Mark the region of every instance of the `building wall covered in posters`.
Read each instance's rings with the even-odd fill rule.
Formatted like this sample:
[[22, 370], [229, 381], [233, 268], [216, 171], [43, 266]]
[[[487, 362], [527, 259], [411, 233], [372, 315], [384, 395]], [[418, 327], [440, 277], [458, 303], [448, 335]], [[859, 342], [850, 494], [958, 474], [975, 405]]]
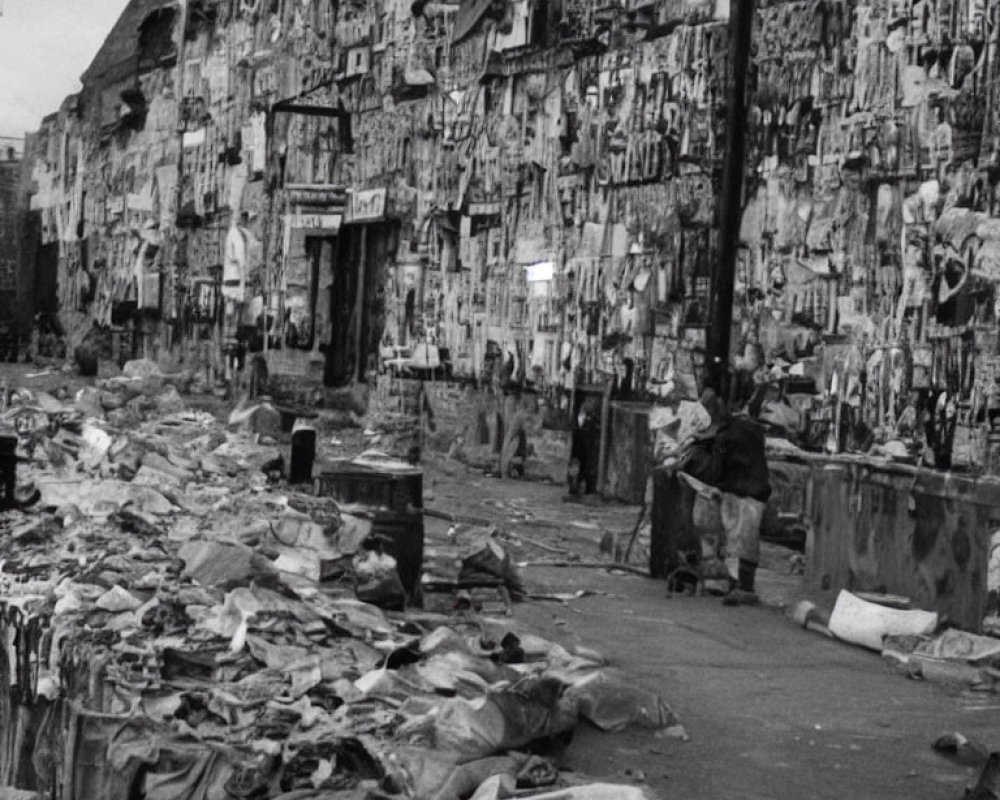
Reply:
[[983, 449], [974, 440], [984, 421], [997, 410], [998, 294], [1000, 144], [997, 41], [1000, 4], [981, 0], [864, 0], [860, 2], [778, 2], [764, 0], [756, 15], [749, 188], [741, 238], [745, 246], [739, 321], [748, 360], [766, 364], [781, 359], [840, 399], [844, 415], [888, 436], [928, 438], [928, 459], [946, 467], [954, 456], [972, 462]]
[[[487, 358], [498, 354], [509, 379], [562, 387], [615, 375], [654, 395], [695, 394], [715, 255], [728, 67], [728, 3], [718, 0], [493, 0], [434, 1], [371, 0], [134, 0], [85, 77], [83, 91], [45, 122], [34, 172], [44, 245], [57, 243], [60, 306], [86, 323], [135, 329], [140, 344], [206, 360], [233, 348], [266, 349], [274, 368], [339, 386], [359, 380], [393, 347], [429, 343], [444, 349], [457, 375], [480, 375]], [[733, 359], [743, 376], [777, 366], [838, 395], [870, 427], [892, 427], [915, 390], [937, 410], [968, 428], [975, 411], [995, 404], [997, 256], [1000, 252], [997, 3], [972, 0], [759, 0], [754, 25], [745, 211], [737, 283]]]
[[58, 292], [64, 315], [87, 325], [128, 327], [146, 353], [165, 347], [209, 357], [212, 347], [266, 347], [277, 367], [343, 385], [364, 375], [388, 347], [429, 343], [445, 348], [457, 374], [477, 375], [487, 354], [503, 353], [513, 379], [562, 383], [620, 367], [627, 356], [648, 376], [662, 368], [664, 349], [654, 345], [654, 330], [680, 335], [680, 320], [703, 325], [712, 240], [715, 174], [720, 161], [728, 36], [714, 1], [676, 0], [608, 9], [592, 3], [333, 2], [329, 0], [190, 0], [186, 6], [155, 0], [134, 0], [83, 79], [84, 90], [45, 122], [33, 174], [45, 245], [58, 244]]

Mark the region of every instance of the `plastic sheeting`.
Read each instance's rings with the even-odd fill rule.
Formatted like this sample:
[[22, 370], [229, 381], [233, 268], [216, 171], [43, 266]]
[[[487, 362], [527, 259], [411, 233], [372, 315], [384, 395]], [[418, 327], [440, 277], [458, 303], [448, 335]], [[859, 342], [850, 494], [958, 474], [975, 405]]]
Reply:
[[904, 610], [891, 608], [862, 600], [843, 589], [839, 595], [830, 619], [829, 628], [834, 635], [843, 640], [881, 652], [885, 638], [889, 636], [924, 635], [932, 633], [938, 626], [938, 613], [916, 610]]

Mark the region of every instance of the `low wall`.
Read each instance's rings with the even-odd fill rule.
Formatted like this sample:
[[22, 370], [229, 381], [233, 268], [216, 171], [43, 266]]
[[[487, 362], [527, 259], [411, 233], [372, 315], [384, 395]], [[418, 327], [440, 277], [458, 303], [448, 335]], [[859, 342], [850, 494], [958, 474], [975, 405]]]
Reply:
[[885, 591], [909, 596], [916, 606], [940, 612], [965, 629], [980, 632], [987, 605], [987, 579], [991, 533], [1000, 526], [1000, 483], [992, 480], [977, 480], [933, 472], [914, 472], [891, 467], [875, 467], [858, 464], [830, 464], [813, 471], [812, 540], [808, 555], [808, 575], [813, 585], [821, 589], [845, 588], [868, 591]]
[[[840, 590], [883, 592], [908, 596], [916, 607], [937, 611], [966, 630], [980, 632], [988, 606], [988, 573], [991, 537], [1000, 526], [1000, 481], [990, 478], [981, 479], [856, 458], [816, 458], [793, 460], [807, 484], [809, 528], [806, 577], [811, 589], [834, 596]], [[788, 469], [789, 461], [780, 458], [775, 463]]]
[[610, 408], [604, 485], [599, 489], [605, 497], [637, 505], [644, 501], [648, 474], [652, 467], [652, 452], [649, 422], [650, 405], [644, 403], [622, 402], [610, 402]]
[[[853, 457], [806, 456], [770, 458], [773, 493], [769, 508], [773, 513], [801, 518], [807, 530], [805, 579], [810, 592], [827, 597], [831, 605], [840, 589], [897, 594], [910, 598], [915, 607], [936, 611], [962, 629], [983, 633], [983, 618], [998, 611], [998, 593], [990, 591], [989, 567], [994, 535], [1000, 530], [1000, 479], [976, 478]], [[691, 495], [668, 469], [654, 471], [653, 527], [650, 566], [653, 577], [665, 577], [677, 563], [678, 552], [697, 547], [697, 536], [690, 525]]]

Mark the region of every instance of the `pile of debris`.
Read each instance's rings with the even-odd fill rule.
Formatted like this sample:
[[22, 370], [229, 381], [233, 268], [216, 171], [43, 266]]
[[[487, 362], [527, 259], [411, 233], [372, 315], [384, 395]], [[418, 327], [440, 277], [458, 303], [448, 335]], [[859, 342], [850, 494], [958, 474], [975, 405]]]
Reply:
[[[21, 392], [0, 423], [18, 428], [23, 472], [41, 493], [35, 507], [0, 514], [0, 634], [9, 645], [1, 651], [0, 734], [0, 784], [32, 790], [46, 797], [167, 798], [428, 798], [456, 800], [528, 796], [565, 799], [643, 798], [635, 787], [596, 785], [557, 770], [534, 746], [571, 732], [582, 719], [605, 729], [674, 727], [678, 720], [660, 698], [637, 689], [591, 652], [572, 652], [520, 629], [508, 616], [494, 621], [466, 609], [451, 615], [420, 610], [390, 611], [362, 601], [396, 568], [392, 558], [370, 545], [371, 524], [331, 499], [294, 491], [276, 479], [282, 450], [252, 432], [228, 428], [210, 415], [187, 410], [162, 377], [150, 372], [81, 392], [71, 401]], [[501, 566], [504, 558], [486, 543], [485, 548]]]
[[977, 634], [952, 627], [935, 612], [913, 608], [910, 599], [901, 596], [871, 593], [852, 593], [842, 589], [832, 611], [828, 613], [811, 602], [803, 600], [789, 610], [796, 622], [817, 633], [878, 652], [887, 665], [910, 678], [930, 681], [956, 689], [982, 693], [1000, 693], [1000, 638]]

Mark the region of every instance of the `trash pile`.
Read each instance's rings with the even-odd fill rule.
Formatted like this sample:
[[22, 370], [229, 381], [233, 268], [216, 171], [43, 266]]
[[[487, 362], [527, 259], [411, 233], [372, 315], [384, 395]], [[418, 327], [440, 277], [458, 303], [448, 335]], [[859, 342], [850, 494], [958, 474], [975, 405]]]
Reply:
[[[41, 497], [34, 507], [0, 514], [0, 667], [0, 755], [0, 784], [65, 798], [271, 798], [329, 800], [396, 797], [455, 800], [532, 796], [577, 800], [645, 797], [638, 788], [595, 784], [558, 770], [537, 746], [570, 733], [583, 720], [605, 730], [677, 727], [677, 719], [659, 697], [637, 689], [590, 651], [572, 652], [520, 629], [511, 618], [485, 619], [469, 607], [448, 615], [415, 609], [395, 613], [360, 600], [392, 570], [392, 557], [369, 545], [371, 524], [330, 499], [292, 490], [274, 478], [282, 450], [248, 430], [231, 430], [210, 415], [179, 408], [173, 391], [139, 388], [158, 379], [149, 374], [80, 393], [71, 401], [22, 392], [0, 423], [20, 431], [21, 476], [33, 481]], [[483, 541], [476, 567], [511, 583], [503, 557]]]
[[790, 610], [791, 616], [797, 623], [815, 632], [879, 652], [886, 664], [911, 678], [926, 680], [961, 690], [985, 693], [1000, 693], [1000, 638], [980, 635], [944, 625], [937, 613], [912, 608], [908, 598], [891, 595], [852, 593], [842, 589], [831, 614], [827, 613], [809, 601], [801, 601]]

